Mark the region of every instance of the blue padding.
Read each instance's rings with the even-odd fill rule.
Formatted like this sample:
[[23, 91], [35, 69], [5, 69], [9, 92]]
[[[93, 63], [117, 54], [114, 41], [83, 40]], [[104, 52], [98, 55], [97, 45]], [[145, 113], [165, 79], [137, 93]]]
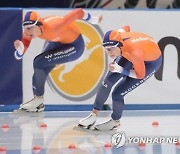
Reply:
[[[180, 104], [132, 104], [126, 104], [124, 110], [179, 110], [180, 108]], [[93, 105], [45, 105], [45, 111], [91, 111], [93, 109]], [[12, 112], [14, 110], [19, 108], [19, 105], [7, 105], [5, 106], [0, 106], [0, 112]], [[108, 105], [104, 105], [103, 108], [103, 110], [111, 110], [111, 107]]]
[[[93, 109], [93, 105], [45, 105], [45, 111], [91, 111]], [[13, 112], [11, 111], [15, 110], [19, 108], [19, 105], [8, 105], [4, 106], [0, 106], [0, 112]], [[111, 110], [111, 109], [108, 105], [104, 105], [103, 110]]]
[[175, 109], [179, 110], [180, 108], [180, 104], [139, 104], [141, 105], [137, 104], [131, 105], [133, 104], [129, 105], [125, 105], [125, 108], [123, 109], [128, 110], [177, 110]]
[[21, 40], [22, 36], [22, 9], [0, 9], [0, 105], [10, 105], [19, 104], [19, 102], [22, 102], [23, 87], [22, 82], [22, 61], [16, 60], [14, 56], [14, 49], [15, 51], [14, 45], [14, 41], [17, 40]]

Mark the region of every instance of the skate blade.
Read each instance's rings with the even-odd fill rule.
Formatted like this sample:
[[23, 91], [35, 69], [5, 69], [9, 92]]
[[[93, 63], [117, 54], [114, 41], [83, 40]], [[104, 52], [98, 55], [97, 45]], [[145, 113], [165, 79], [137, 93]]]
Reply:
[[86, 129], [91, 129], [91, 127], [96, 123], [94, 122], [93, 124], [86, 126], [79, 124], [78, 123], [78, 127], [80, 127]]
[[25, 109], [16, 109], [18, 110], [14, 110], [13, 113], [25, 113], [29, 112]]
[[79, 124], [78, 123], [78, 127], [86, 129], [90, 129], [90, 127]]
[[108, 130], [98, 129], [95, 125], [94, 130], [99, 131], [117, 131], [117, 130], [120, 125], [120, 124], [116, 126], [115, 126], [112, 128]]
[[25, 116], [26, 115], [27, 116], [28, 114], [28, 116], [32, 114], [26, 111], [21, 109], [16, 109], [18, 110], [15, 110], [9, 114], [9, 117], [16, 118], [17, 116], [17, 118], [21, 116]]
[[42, 112], [38, 111], [40, 112], [30, 111], [26, 109], [21, 108], [21, 109], [14, 110], [12, 113], [15, 114], [34, 114], [32, 115], [37, 114], [42, 114], [44, 112], [40, 111]]

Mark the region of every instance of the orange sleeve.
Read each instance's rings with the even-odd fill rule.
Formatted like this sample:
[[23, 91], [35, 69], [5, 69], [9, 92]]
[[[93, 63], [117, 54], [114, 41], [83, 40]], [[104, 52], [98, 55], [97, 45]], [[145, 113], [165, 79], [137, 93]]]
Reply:
[[79, 8], [77, 9], [76, 9], [72, 11], [63, 17], [62, 20], [58, 21], [54, 26], [55, 30], [57, 27], [59, 30], [60, 26], [62, 29], [67, 26], [73, 22], [78, 19], [82, 19], [84, 17], [84, 13], [83, 9]]
[[128, 60], [132, 62], [134, 70], [136, 73], [138, 79], [140, 79], [144, 78], [146, 73], [144, 59], [143, 52], [139, 49], [136, 48], [132, 46], [124, 46], [123, 51], [124, 51], [122, 56], [123, 56], [128, 59]]

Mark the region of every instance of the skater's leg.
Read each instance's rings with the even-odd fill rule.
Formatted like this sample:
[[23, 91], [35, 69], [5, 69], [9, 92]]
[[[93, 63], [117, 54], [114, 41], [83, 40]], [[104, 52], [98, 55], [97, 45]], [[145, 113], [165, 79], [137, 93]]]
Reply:
[[118, 80], [119, 81], [123, 76], [123, 75], [118, 73], [114, 73], [108, 72], [108, 73], [101, 85], [100, 85], [95, 99], [94, 106], [93, 104], [94, 109], [98, 110], [102, 110], [104, 104], [109, 96], [109, 95], [114, 84], [116, 84]]
[[81, 120], [80, 120], [78, 125], [84, 127], [89, 128], [93, 125], [95, 124], [99, 110], [101, 110], [102, 109], [104, 104], [108, 97], [112, 87], [122, 76], [122, 75], [117, 73], [113, 73], [109, 72], [106, 77], [105, 79], [100, 86], [97, 94], [96, 97], [93, 110], [92, 109], [92, 113], [90, 113], [90, 115], [85, 118], [84, 118]]
[[[101, 130], [110, 130], [118, 126], [119, 120], [121, 118], [124, 107], [124, 98], [126, 94], [127, 94], [142, 84], [154, 74], [158, 69], [161, 63], [161, 56], [158, 60], [151, 62], [146, 63], [146, 76], [142, 79], [136, 79], [128, 77], [124, 77], [123, 80], [122, 80], [117, 84], [112, 93], [113, 111], [112, 115], [110, 120], [106, 122], [95, 126], [96, 129]], [[115, 122], [112, 122], [113, 121]]]
[[[44, 88], [47, 77], [51, 70], [58, 64], [66, 63], [72, 61], [76, 60], [83, 54], [84, 48], [84, 44], [82, 44], [83, 42], [81, 35], [76, 41], [70, 44], [64, 44], [52, 42], [48, 43], [48, 44], [45, 49], [44, 52], [37, 56], [36, 57], [34, 60], [33, 67], [34, 67], [33, 82], [33, 91], [35, 98], [30, 101], [26, 103], [23, 103], [20, 107], [20, 109], [25, 109], [31, 111], [37, 111], [37, 109], [41, 104], [43, 107], [41, 110], [44, 110], [43, 97], [44, 93]], [[43, 99], [38, 99], [41, 98]]]

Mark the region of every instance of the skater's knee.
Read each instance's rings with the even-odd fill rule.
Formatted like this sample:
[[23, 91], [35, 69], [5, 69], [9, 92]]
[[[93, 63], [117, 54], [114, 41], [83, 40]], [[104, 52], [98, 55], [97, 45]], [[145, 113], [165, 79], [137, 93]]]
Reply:
[[121, 93], [115, 90], [112, 92], [112, 100], [119, 102], [122, 102], [124, 98], [125, 97], [121, 95]]
[[111, 87], [115, 84], [107, 79], [105, 79], [102, 83], [103, 86], [106, 87]]

